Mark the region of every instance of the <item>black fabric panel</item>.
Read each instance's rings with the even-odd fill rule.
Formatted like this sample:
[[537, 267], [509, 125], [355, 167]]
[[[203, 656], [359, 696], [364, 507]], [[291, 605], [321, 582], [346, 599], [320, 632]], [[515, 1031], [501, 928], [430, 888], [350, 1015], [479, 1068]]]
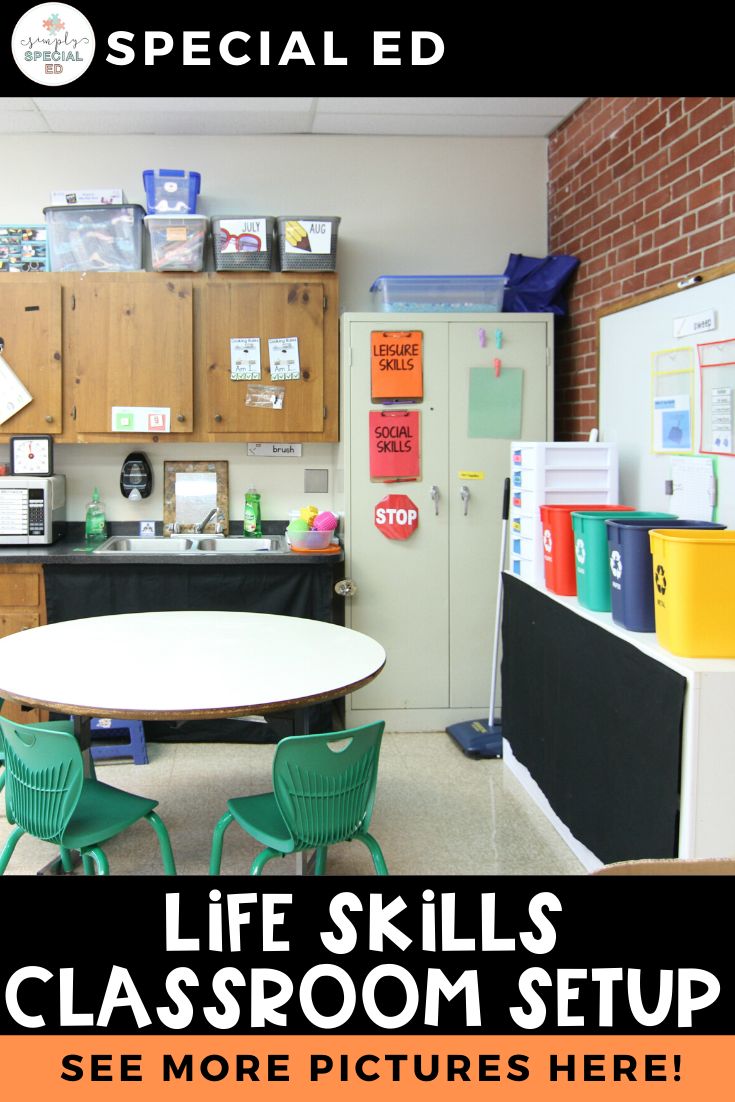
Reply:
[[92, 616], [153, 611], [197, 610], [242, 611], [296, 616], [332, 622], [331, 563], [292, 567], [274, 564], [255, 564], [242, 567], [120, 563], [107, 568], [102, 565], [44, 565], [48, 622], [52, 623]]
[[[332, 563], [294, 566], [271, 564], [249, 564], [243, 567], [116, 563], [110, 566], [83, 563], [78, 565], [44, 565], [44, 575], [48, 623], [52, 623], [95, 616], [155, 611], [241, 611], [301, 617], [332, 622]], [[181, 728], [150, 725], [152, 740], [274, 742], [293, 731], [293, 712], [282, 712], [264, 725], [211, 721], [199, 726], [186, 724]], [[307, 709], [309, 729], [314, 732], [332, 730], [332, 703], [314, 704]]]
[[603, 861], [676, 856], [677, 844], [681, 733], [686, 679], [623, 640], [518, 579], [504, 575], [502, 684], [503, 730], [516, 758], [527, 767], [562, 822]]

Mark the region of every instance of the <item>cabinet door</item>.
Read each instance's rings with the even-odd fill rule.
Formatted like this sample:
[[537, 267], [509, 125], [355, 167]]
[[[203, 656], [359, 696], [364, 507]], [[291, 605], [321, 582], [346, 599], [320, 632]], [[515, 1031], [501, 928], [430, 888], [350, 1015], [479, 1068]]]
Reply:
[[[449, 693], [449, 663], [447, 443], [448, 333], [446, 322], [416, 324], [424, 333], [424, 400], [419, 406], [421, 422], [421, 476], [419, 481], [396, 485], [370, 481], [368, 416], [371, 404], [370, 363], [371, 333], [382, 328], [409, 329], [404, 316], [395, 326], [389, 316], [381, 323], [351, 322], [343, 369], [349, 374], [350, 399], [344, 434], [350, 449], [347, 522], [348, 570], [358, 589], [347, 605], [348, 625], [377, 639], [387, 651], [387, 664], [378, 678], [352, 695], [351, 709], [446, 709]], [[387, 539], [375, 525], [375, 506], [390, 493], [405, 493], [419, 509], [418, 529], [406, 540]], [[439, 489], [438, 513], [431, 497], [432, 485]]]
[[[24, 565], [19, 564], [0, 568], [0, 638], [45, 623], [45, 603], [42, 568], [32, 564]], [[21, 723], [39, 722], [48, 718], [48, 714], [37, 709], [25, 708], [11, 701], [4, 701], [2, 708], [3, 717]]]
[[56, 434], [62, 432], [62, 362], [61, 287], [45, 275], [24, 274], [4, 279], [0, 301], [0, 336], [2, 357], [31, 395], [33, 400], [0, 426], [1, 434], [42, 433]]
[[72, 414], [76, 433], [111, 433], [113, 406], [162, 407], [169, 409], [171, 433], [191, 433], [193, 426], [193, 320], [191, 280], [168, 279], [157, 274], [94, 276], [85, 272], [85, 278], [65, 284], [65, 338], [67, 342], [69, 370], [73, 373]]
[[[205, 409], [203, 431], [212, 433], [265, 434], [268, 440], [274, 441], [301, 433], [321, 433], [324, 425], [325, 392], [324, 387], [324, 324], [325, 302], [324, 288], [321, 283], [293, 282], [262, 283], [251, 281], [211, 283], [202, 291], [203, 361], [205, 373]], [[272, 379], [269, 367], [269, 338], [297, 338], [300, 372], [299, 379], [280, 381]], [[232, 379], [231, 339], [260, 337], [261, 379], [250, 381]], [[247, 404], [248, 394], [254, 386], [281, 386], [284, 392], [282, 409], [264, 408]]]
[[[479, 714], [487, 714], [492, 672], [492, 657], [497, 592], [500, 564], [503, 486], [510, 469], [510, 443], [515, 431], [520, 439], [545, 440], [547, 433], [548, 386], [547, 377], [547, 323], [543, 321], [515, 321], [502, 317], [488, 329], [484, 348], [476, 321], [450, 322], [449, 451], [450, 570], [449, 583], [450, 649], [450, 706], [479, 709]], [[495, 358], [501, 360], [501, 372], [522, 369], [522, 418], [515, 430], [508, 424], [506, 437], [469, 437], [470, 383], [472, 368], [486, 370], [490, 390], [497, 379], [492, 365]], [[488, 431], [503, 430], [496, 418]], [[501, 348], [495, 346], [494, 332], [499, 331]]]

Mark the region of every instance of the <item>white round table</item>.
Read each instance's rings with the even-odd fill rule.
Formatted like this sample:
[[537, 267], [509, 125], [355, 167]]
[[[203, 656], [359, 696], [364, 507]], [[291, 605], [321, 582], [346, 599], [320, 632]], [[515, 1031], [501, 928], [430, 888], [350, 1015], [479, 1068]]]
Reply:
[[87, 618], [32, 628], [0, 639], [0, 697], [74, 716], [142, 719], [180, 719], [221, 718], [296, 708], [342, 696], [373, 680], [387, 660], [384, 649], [372, 638], [344, 627], [302, 618], [239, 612], [176, 611], [129, 614]]

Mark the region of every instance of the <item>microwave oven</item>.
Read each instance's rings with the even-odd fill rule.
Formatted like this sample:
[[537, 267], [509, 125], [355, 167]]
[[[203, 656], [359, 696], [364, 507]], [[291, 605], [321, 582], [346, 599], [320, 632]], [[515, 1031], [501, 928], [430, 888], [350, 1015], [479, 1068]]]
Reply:
[[66, 533], [66, 495], [65, 476], [31, 477], [10, 475], [0, 477], [0, 545], [28, 545], [51, 544]]

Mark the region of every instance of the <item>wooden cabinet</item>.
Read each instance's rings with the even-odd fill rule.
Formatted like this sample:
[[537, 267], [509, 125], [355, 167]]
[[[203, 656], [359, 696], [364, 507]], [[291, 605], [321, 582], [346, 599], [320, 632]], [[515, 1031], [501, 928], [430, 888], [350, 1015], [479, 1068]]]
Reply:
[[[0, 637], [4, 637], [19, 631], [45, 624], [46, 620], [43, 571], [40, 565], [32, 564], [0, 565]], [[20, 722], [38, 722], [48, 718], [48, 714], [37, 709], [22, 709], [20, 705], [6, 701], [2, 709], [2, 716]]]
[[[338, 287], [335, 273], [73, 273], [29, 273], [4, 281], [0, 304], [0, 333], [7, 361], [33, 396], [33, 402], [0, 426], [0, 440], [20, 432], [51, 432], [62, 442], [114, 442], [145, 443], [168, 439], [182, 442], [253, 441], [335, 442], [339, 437]], [[300, 378], [279, 383], [285, 390], [283, 409], [259, 408], [246, 403], [249, 383], [231, 378], [231, 339], [259, 337], [261, 343], [261, 384], [270, 385], [268, 339], [298, 338]], [[112, 407], [162, 407], [170, 411], [171, 434], [114, 432]]]
[[[296, 274], [273, 280], [234, 278], [210, 281], [200, 289], [202, 396], [198, 407], [197, 436], [204, 432], [210, 440], [225, 434], [236, 434], [235, 438], [281, 441], [292, 439], [336, 439], [335, 349], [330, 346], [328, 327], [336, 307], [330, 304], [326, 281], [318, 276], [302, 280]], [[250, 382], [231, 378], [231, 338], [260, 337], [261, 379]], [[276, 381], [270, 375], [269, 342], [273, 338], [297, 338], [300, 373], [299, 379]], [[284, 388], [283, 408], [260, 408], [247, 404], [248, 393], [253, 385], [273, 385]], [[330, 428], [324, 429], [329, 418]]]
[[0, 432], [60, 434], [62, 430], [62, 331], [61, 288], [42, 274], [21, 274], [4, 279], [0, 296], [0, 354], [31, 395], [33, 400], [3, 424]]
[[163, 407], [170, 410], [171, 435], [192, 432], [194, 420], [193, 393], [193, 306], [191, 281], [151, 277], [148, 273], [88, 274], [66, 282], [64, 290], [64, 346], [71, 425], [67, 426], [80, 441], [90, 434], [108, 434], [113, 430], [112, 409], [116, 407]]

